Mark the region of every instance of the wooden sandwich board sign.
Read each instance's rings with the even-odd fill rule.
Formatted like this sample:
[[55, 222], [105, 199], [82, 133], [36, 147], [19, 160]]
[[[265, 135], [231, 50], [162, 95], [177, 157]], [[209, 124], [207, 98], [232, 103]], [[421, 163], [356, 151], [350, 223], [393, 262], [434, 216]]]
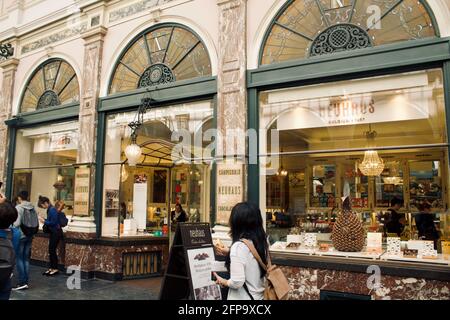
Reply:
[[221, 293], [220, 288], [211, 278], [212, 267], [215, 260], [215, 255], [209, 223], [178, 223], [174, 238], [173, 244], [170, 250], [168, 265], [165, 272], [160, 293], [159, 300], [221, 300]]

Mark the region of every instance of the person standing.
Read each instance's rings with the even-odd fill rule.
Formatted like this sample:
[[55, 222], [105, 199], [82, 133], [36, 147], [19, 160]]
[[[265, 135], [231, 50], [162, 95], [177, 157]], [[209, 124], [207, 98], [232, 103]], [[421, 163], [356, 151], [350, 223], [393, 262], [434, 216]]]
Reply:
[[402, 233], [405, 226], [406, 222], [404, 214], [397, 213], [401, 208], [403, 205], [403, 200], [395, 197], [391, 200], [391, 207], [392, 208], [388, 209], [389, 213], [386, 224], [386, 232], [389, 233], [394, 233], [396, 234], [400, 237]]
[[246, 202], [242, 202], [234, 206], [231, 212], [229, 223], [232, 244], [225, 264], [230, 273], [230, 279], [225, 279], [214, 273], [216, 279], [216, 283], [223, 287], [229, 287], [227, 300], [262, 300], [264, 296], [265, 282], [266, 271], [261, 267], [249, 248], [242, 240], [247, 240], [252, 243], [261, 259], [263, 264], [267, 265], [268, 249], [267, 237], [263, 225], [261, 213], [259, 209], [256, 205]]
[[62, 237], [62, 230], [59, 222], [59, 218], [57, 209], [52, 205], [50, 201], [47, 197], [39, 196], [38, 207], [42, 208], [47, 210], [47, 218], [44, 222], [44, 227], [49, 234], [49, 253], [50, 265], [48, 270], [43, 275], [50, 276], [55, 276], [58, 272], [58, 260], [57, 251], [58, 245]]
[[435, 218], [434, 214], [432, 214], [431, 209], [431, 203], [426, 202], [418, 205], [419, 213], [415, 215], [415, 220], [419, 239], [424, 240], [433, 241], [435, 249], [437, 248], [437, 242], [440, 237], [439, 231], [438, 231], [434, 222]]
[[11, 283], [11, 279], [15, 265], [15, 253], [18, 249], [20, 238], [20, 231], [11, 226], [17, 218], [17, 211], [7, 199], [0, 193], [0, 300], [9, 300], [12, 288]]
[[16, 253], [16, 264], [18, 276], [18, 281], [13, 290], [21, 290], [28, 289], [29, 277], [29, 263], [31, 255], [32, 242], [34, 235], [38, 232], [39, 222], [37, 213], [33, 205], [29, 201], [29, 196], [27, 191], [21, 191], [17, 197], [17, 204], [16, 208], [18, 213], [18, 218], [14, 223], [14, 227], [18, 228], [21, 234], [20, 243], [18, 250]]
[[171, 212], [171, 220], [173, 224], [176, 224], [178, 222], [186, 222], [187, 220], [187, 215], [185, 211], [183, 209], [181, 205], [182, 204], [177, 203], [175, 206], [175, 210]]

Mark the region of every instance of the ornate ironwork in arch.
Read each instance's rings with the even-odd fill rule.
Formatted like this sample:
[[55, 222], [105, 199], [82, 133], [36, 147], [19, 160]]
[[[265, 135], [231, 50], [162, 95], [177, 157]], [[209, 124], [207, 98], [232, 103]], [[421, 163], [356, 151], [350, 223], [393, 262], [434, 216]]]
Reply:
[[346, 24], [338, 24], [330, 27], [318, 35], [311, 44], [310, 52], [310, 56], [317, 56], [334, 53], [336, 52], [352, 50], [371, 47], [372, 43], [370, 38], [366, 31], [356, 25]]
[[23, 113], [56, 106], [69, 103], [79, 102], [79, 83], [74, 69], [65, 61], [61, 59], [51, 59], [40, 65], [34, 72], [31, 78], [26, 85], [22, 98], [20, 106], [20, 112]]
[[204, 76], [210, 76], [212, 73], [210, 59], [206, 48], [197, 35], [183, 26], [176, 24], [163, 24], [145, 31], [137, 36], [125, 49], [116, 65], [109, 87], [109, 92], [112, 93], [131, 91], [139, 88], [162, 84]]
[[141, 76], [139, 80], [138, 88], [139, 88], [152, 86], [162, 84], [173, 82], [176, 80], [175, 76], [172, 71], [167, 65], [163, 64], [154, 64], [147, 68]]
[[44, 92], [39, 99], [37, 107], [38, 110], [41, 109], [59, 105], [60, 104], [58, 96], [53, 90], [48, 90]]
[[[263, 65], [305, 58], [322, 54], [368, 47], [367, 37], [370, 41], [371, 47], [398, 42], [439, 36], [439, 32], [433, 16], [425, 2], [421, 0], [289, 0], [280, 11], [272, 23], [267, 32], [261, 52], [260, 63]], [[356, 36], [350, 38], [349, 46], [340, 46], [342, 41], [347, 41], [350, 29]], [[333, 42], [338, 47], [333, 49]], [[317, 42], [321, 42], [319, 50]], [[361, 43], [355, 39], [361, 39]]]

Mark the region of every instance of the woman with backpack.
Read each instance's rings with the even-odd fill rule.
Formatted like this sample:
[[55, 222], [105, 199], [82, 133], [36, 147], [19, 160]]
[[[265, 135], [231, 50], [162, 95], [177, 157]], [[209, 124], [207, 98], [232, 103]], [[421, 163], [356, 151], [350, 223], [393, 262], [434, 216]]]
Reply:
[[47, 210], [47, 219], [45, 219], [43, 228], [44, 232], [49, 233], [49, 248], [50, 268], [42, 274], [48, 276], [55, 276], [58, 272], [58, 260], [57, 251], [58, 245], [63, 236], [61, 227], [60, 223], [59, 214], [56, 208], [52, 205], [50, 201], [47, 197], [39, 196], [38, 207], [42, 208]]
[[228, 254], [225, 264], [230, 273], [230, 279], [227, 280], [214, 273], [217, 283], [223, 287], [229, 287], [227, 300], [262, 300], [264, 297], [266, 271], [257, 260], [249, 247], [245, 242], [254, 247], [263, 264], [267, 266], [268, 246], [267, 237], [263, 227], [263, 222], [260, 210], [257, 206], [247, 202], [242, 202], [233, 207], [229, 221], [230, 233], [232, 240], [232, 245]]
[[0, 193], [0, 300], [9, 300], [12, 288], [11, 283], [11, 279], [15, 265], [15, 252], [18, 248], [20, 240], [20, 234], [19, 230], [15, 228], [11, 228], [11, 226], [17, 218], [17, 211], [7, 199]]
[[29, 271], [29, 262], [31, 255], [31, 251], [33, 236], [38, 232], [39, 226], [39, 222], [37, 213], [33, 205], [28, 200], [28, 191], [21, 191], [17, 197], [17, 204], [16, 208], [18, 212], [18, 217], [14, 224], [15, 228], [20, 228], [21, 234], [19, 249], [16, 253], [16, 258], [18, 277], [18, 281], [13, 290], [21, 290], [28, 289]]

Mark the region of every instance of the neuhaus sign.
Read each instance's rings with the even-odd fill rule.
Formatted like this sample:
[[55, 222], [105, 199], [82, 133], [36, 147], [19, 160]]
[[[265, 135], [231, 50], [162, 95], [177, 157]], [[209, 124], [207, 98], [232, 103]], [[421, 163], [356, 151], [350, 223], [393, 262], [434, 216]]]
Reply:
[[366, 118], [372, 114], [375, 114], [376, 110], [374, 98], [368, 101], [361, 99], [360, 101], [356, 101], [340, 99], [334, 99], [336, 100], [331, 100], [328, 106], [320, 105], [319, 108], [319, 116], [330, 125], [337, 124], [344, 124], [359, 123], [364, 122]]
[[242, 164], [236, 163], [224, 163], [222, 164], [218, 164], [217, 173], [217, 198], [216, 200], [217, 204], [216, 208], [217, 212], [217, 222], [220, 224], [227, 224], [233, 207], [236, 204], [243, 200], [243, 168]]
[[303, 101], [293, 102], [286, 111], [282, 112], [277, 121], [277, 130], [288, 130], [312, 128], [360, 124], [379, 123], [408, 120], [429, 119], [429, 104], [432, 99], [432, 91], [418, 90], [402, 94], [386, 93], [363, 95], [355, 95], [344, 98], [336, 97]]

